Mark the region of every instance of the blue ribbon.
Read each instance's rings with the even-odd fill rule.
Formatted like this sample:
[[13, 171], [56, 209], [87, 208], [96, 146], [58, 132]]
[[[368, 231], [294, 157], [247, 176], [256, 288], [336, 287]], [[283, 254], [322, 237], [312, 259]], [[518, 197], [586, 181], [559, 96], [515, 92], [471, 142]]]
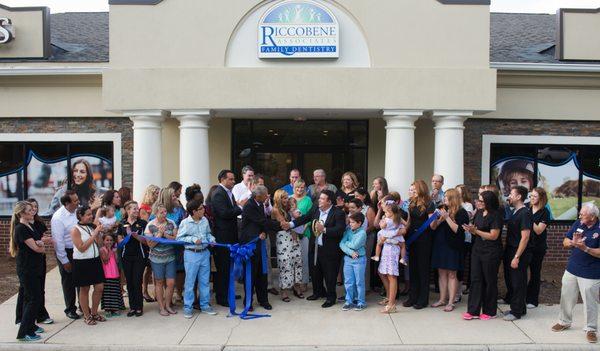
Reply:
[[[252, 319], [271, 316], [267, 314], [254, 314], [248, 313], [252, 303], [252, 265], [251, 258], [255, 251], [257, 242], [260, 240], [259, 244], [261, 252], [262, 270], [263, 275], [268, 273], [267, 258], [267, 254], [265, 240], [261, 240], [257, 237], [250, 242], [243, 244], [226, 244], [206, 242], [202, 242], [202, 244], [228, 248], [230, 252], [231, 263], [230, 268], [230, 276], [228, 292], [228, 300], [230, 308], [230, 312], [229, 317], [238, 316], [242, 319]], [[245, 291], [246, 299], [243, 311], [240, 313], [236, 313], [235, 294], [235, 282], [242, 277], [242, 273], [245, 273]], [[140, 239], [153, 241], [159, 244], [174, 245], [193, 246], [197, 244], [176, 240], [139, 235]], [[122, 249], [131, 239], [132, 235], [129, 233], [117, 246]]]
[[408, 246], [410, 245], [416, 240], [425, 232], [432, 222], [438, 219], [439, 217], [439, 212], [436, 210], [428, 219], [428, 220], [423, 223], [406, 241], [406, 245]]

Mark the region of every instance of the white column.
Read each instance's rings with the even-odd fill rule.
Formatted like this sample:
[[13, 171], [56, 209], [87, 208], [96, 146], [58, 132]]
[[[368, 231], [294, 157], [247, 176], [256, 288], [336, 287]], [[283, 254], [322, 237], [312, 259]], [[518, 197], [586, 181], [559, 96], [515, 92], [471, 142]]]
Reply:
[[196, 183], [200, 185], [205, 197], [210, 187], [210, 169], [208, 132], [210, 116], [210, 110], [195, 110], [193, 111], [172, 111], [172, 116], [176, 117], [180, 122], [180, 157], [179, 161], [180, 177], [180, 182], [183, 184], [184, 188]]
[[162, 174], [162, 123], [165, 119], [161, 111], [140, 111], [136, 116], [136, 112], [126, 113], [133, 122], [134, 137], [133, 144], [133, 199], [137, 201], [142, 201], [146, 187], [152, 184], [163, 187]]
[[422, 111], [384, 111], [384, 118], [386, 125], [385, 177], [388, 183], [390, 190], [399, 192], [403, 199], [408, 199], [408, 189], [410, 185], [415, 179], [415, 150], [414, 143], [415, 127], [414, 122], [422, 115]]
[[464, 183], [464, 121], [473, 113], [462, 112], [458, 113], [454, 112], [435, 112], [433, 118], [435, 128], [434, 173], [441, 174], [444, 178], [444, 188], [451, 188]]

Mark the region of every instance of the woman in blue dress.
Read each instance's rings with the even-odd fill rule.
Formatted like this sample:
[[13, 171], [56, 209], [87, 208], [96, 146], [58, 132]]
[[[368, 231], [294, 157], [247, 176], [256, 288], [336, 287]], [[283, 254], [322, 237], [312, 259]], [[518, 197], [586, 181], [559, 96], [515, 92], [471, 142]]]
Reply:
[[461, 207], [461, 198], [459, 192], [455, 189], [448, 189], [444, 196], [444, 204], [437, 210], [439, 214], [439, 218], [431, 223], [431, 227], [434, 231], [434, 237], [432, 257], [432, 268], [438, 269], [439, 275], [439, 280], [440, 296], [438, 301], [430, 306], [433, 307], [440, 307], [445, 305], [444, 312], [450, 312], [455, 308], [454, 303], [458, 286], [457, 271], [462, 270], [463, 263], [462, 256], [463, 254], [465, 234], [462, 226], [469, 223], [469, 217], [467, 212]]

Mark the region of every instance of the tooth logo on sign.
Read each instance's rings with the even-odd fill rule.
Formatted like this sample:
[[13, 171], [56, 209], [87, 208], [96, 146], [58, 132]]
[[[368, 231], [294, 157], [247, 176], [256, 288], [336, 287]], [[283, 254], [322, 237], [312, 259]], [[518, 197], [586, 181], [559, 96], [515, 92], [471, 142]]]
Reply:
[[309, 0], [288, 0], [278, 2], [269, 8], [260, 19], [258, 29], [258, 58], [339, 58], [339, 24], [333, 13], [326, 7], [315, 1]]

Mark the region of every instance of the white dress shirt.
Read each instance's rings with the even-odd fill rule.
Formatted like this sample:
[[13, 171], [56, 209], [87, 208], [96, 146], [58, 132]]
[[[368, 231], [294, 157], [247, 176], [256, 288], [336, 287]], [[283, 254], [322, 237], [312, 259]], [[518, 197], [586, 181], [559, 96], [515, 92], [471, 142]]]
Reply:
[[[233, 196], [234, 196], [236, 201], [239, 202], [243, 201], [251, 197], [252, 193], [251, 192], [244, 182], [240, 182], [233, 187], [232, 192]], [[242, 205], [238, 207], [242, 208]]]
[[71, 235], [71, 231], [78, 222], [77, 217], [75, 212], [70, 212], [62, 205], [53, 215], [51, 221], [51, 232], [54, 244], [56, 255], [61, 264], [67, 264], [69, 261], [65, 249], [72, 249], [73, 245]]

